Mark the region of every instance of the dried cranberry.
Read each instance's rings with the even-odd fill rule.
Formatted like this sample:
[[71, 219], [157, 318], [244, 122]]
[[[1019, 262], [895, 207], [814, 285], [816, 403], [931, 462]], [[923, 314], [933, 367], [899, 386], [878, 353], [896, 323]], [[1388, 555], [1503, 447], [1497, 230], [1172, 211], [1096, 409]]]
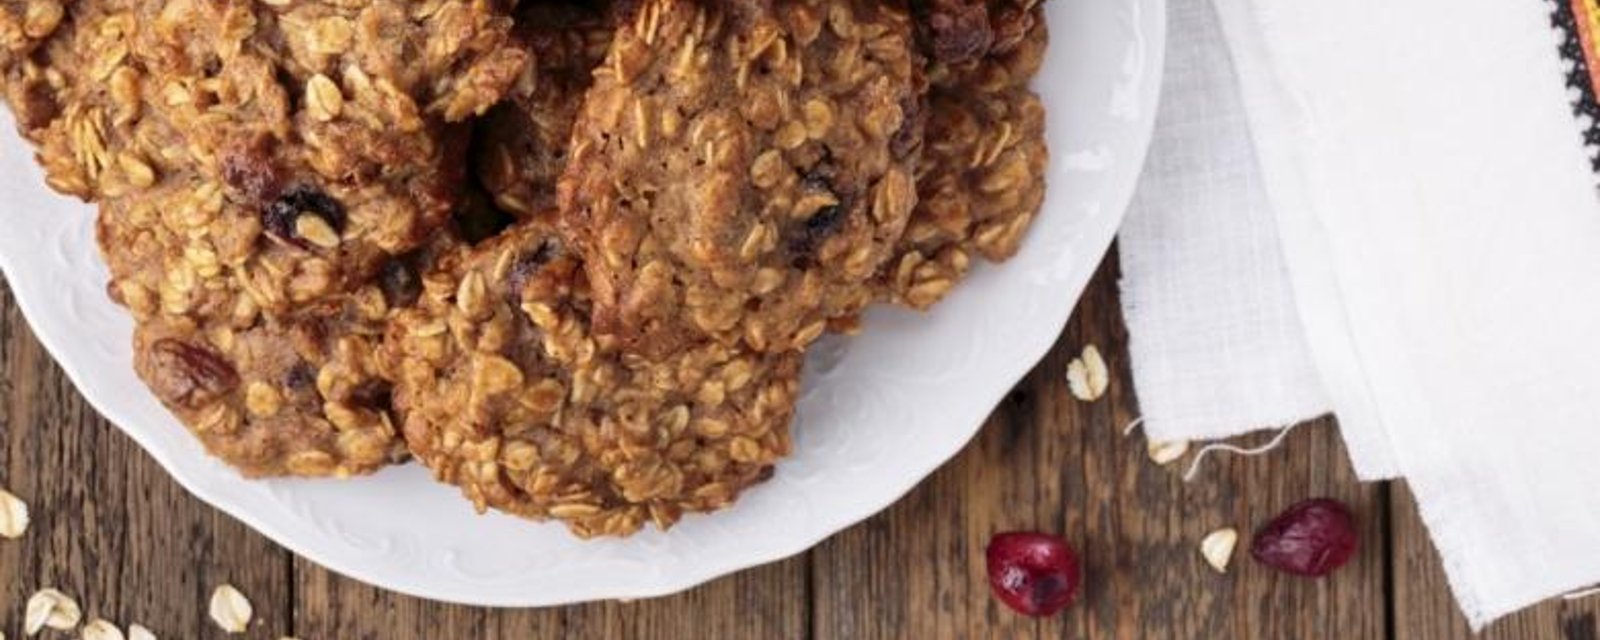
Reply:
[[423, 289], [421, 279], [409, 256], [401, 256], [390, 260], [381, 267], [378, 277], [378, 284], [387, 304], [392, 308], [400, 308], [412, 306], [419, 298]]
[[1072, 603], [1076, 598], [1081, 582], [1081, 572], [1077, 555], [1067, 542], [1059, 537], [1039, 532], [1012, 532], [995, 535], [986, 549], [987, 570], [990, 586], [999, 599], [1014, 610], [1030, 616], [1042, 616], [1054, 614]]
[[301, 215], [314, 215], [322, 219], [336, 232], [343, 232], [346, 218], [343, 206], [335, 199], [316, 188], [305, 184], [297, 184], [290, 187], [264, 206], [261, 211], [263, 227], [266, 233], [300, 248], [308, 248], [307, 243], [299, 237], [295, 226]]
[[1345, 564], [1357, 550], [1359, 538], [1352, 513], [1344, 504], [1329, 498], [1317, 498], [1293, 505], [1256, 532], [1251, 547], [1251, 554], [1257, 561], [1291, 574], [1314, 577], [1327, 575]]
[[151, 387], [159, 397], [171, 404], [189, 408], [200, 408], [239, 386], [239, 377], [232, 365], [210, 349], [173, 338], [164, 338], [154, 342], [149, 349], [153, 366], [149, 373]]

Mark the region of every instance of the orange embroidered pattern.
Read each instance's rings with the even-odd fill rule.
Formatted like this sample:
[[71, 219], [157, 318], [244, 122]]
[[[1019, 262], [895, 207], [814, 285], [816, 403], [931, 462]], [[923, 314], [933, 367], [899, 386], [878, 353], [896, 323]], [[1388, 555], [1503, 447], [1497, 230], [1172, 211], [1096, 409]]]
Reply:
[[1600, 175], [1600, 101], [1596, 98], [1600, 85], [1600, 0], [1555, 0], [1549, 4], [1552, 8], [1551, 24], [1562, 36], [1559, 47], [1559, 54], [1566, 66], [1566, 83], [1570, 90], [1572, 113], [1582, 129], [1582, 141], [1589, 155], [1592, 170]]
[[1578, 33], [1584, 60], [1589, 71], [1588, 76], [1591, 91], [1600, 86], [1600, 73], [1596, 73], [1597, 63], [1596, 35], [1600, 35], [1600, 0], [1571, 0], [1574, 26]]

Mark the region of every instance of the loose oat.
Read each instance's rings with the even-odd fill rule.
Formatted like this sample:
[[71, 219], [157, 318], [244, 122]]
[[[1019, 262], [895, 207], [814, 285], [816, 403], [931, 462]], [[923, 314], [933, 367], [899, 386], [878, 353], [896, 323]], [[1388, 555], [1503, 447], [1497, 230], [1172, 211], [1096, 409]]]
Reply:
[[12, 539], [20, 538], [26, 531], [30, 523], [30, 516], [27, 504], [15, 495], [3, 489], [0, 489], [0, 537]]
[[1237, 530], [1230, 527], [1216, 530], [1208, 534], [1200, 543], [1200, 553], [1208, 564], [1219, 573], [1226, 573], [1228, 567], [1239, 537]]
[[1097, 400], [1104, 395], [1109, 385], [1109, 374], [1106, 365], [1097, 348], [1091, 344], [1083, 348], [1080, 356], [1068, 363], [1067, 376], [1070, 391], [1079, 400], [1089, 402]]
[[1189, 441], [1185, 440], [1166, 441], [1148, 440], [1147, 445], [1148, 454], [1151, 460], [1159, 465], [1167, 465], [1182, 458], [1187, 452], [1190, 446]]
[[158, 640], [157, 636], [149, 629], [139, 624], [135, 623], [130, 625], [128, 631], [128, 640]]
[[80, 640], [127, 640], [121, 629], [111, 622], [97, 618], [88, 622], [80, 632]]
[[81, 611], [76, 601], [57, 589], [47, 588], [34, 593], [27, 602], [25, 611], [24, 630], [30, 637], [46, 627], [59, 630], [68, 630], [77, 626], [81, 619]]
[[230, 584], [224, 584], [214, 589], [209, 602], [209, 615], [217, 626], [228, 633], [242, 633], [247, 630], [253, 615], [252, 605], [245, 596]]

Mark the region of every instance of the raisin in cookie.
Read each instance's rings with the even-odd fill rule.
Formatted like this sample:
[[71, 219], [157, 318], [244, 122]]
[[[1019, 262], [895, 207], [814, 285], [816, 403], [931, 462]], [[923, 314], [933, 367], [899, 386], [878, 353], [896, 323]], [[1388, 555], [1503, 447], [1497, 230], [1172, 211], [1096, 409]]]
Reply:
[[758, 354], [702, 340], [661, 358], [647, 359], [617, 351], [615, 344], [590, 332], [587, 293], [579, 264], [544, 220], [535, 217], [468, 252], [443, 260], [426, 280], [422, 302], [392, 323], [386, 348], [397, 372], [395, 402], [409, 449], [444, 482], [458, 485], [480, 510], [491, 507], [529, 518], [563, 520], [578, 536], [627, 535], [649, 522], [666, 529], [687, 512], [711, 511], [731, 503], [742, 490], [768, 477], [771, 466], [789, 451], [788, 425], [796, 397], [801, 359], [798, 353]]
[[418, 301], [422, 291], [421, 271], [440, 253], [454, 251], [459, 244], [454, 233], [443, 233], [425, 247], [390, 261], [371, 282], [334, 298], [303, 305], [293, 314], [275, 318], [256, 315], [199, 319], [185, 315], [156, 314], [140, 320], [136, 328], [133, 351], [135, 370], [157, 397], [195, 434], [209, 452], [251, 477], [284, 475], [341, 477], [369, 473], [407, 456], [392, 416], [390, 382], [395, 376], [378, 356], [390, 320], [402, 309]]
[[911, 0], [920, 43], [933, 67], [957, 68], [977, 66], [987, 57], [1003, 55], [1017, 47], [1042, 20], [1042, 0]]
[[346, 308], [299, 314], [293, 320], [264, 322], [239, 330], [220, 322], [202, 326], [182, 317], [163, 317], [139, 324], [135, 332], [134, 367], [158, 398], [189, 427], [210, 452], [250, 477], [275, 475], [346, 476], [373, 471], [405, 455], [389, 415], [389, 384], [382, 380], [374, 354], [383, 330], [384, 306], [376, 289], [352, 297]]
[[918, 111], [922, 80], [909, 17], [901, 3], [864, 0], [719, 1], [715, 0], [641, 0], [620, 19], [613, 43], [575, 125], [569, 165], [559, 188], [563, 229], [584, 256], [594, 295], [596, 331], [623, 339], [631, 350], [654, 357], [704, 336], [766, 352], [797, 350], [821, 335], [830, 319], [853, 314], [873, 298], [867, 283], [890, 255], [916, 200], [913, 172], [922, 131]]
[[570, 3], [528, 4], [519, 11], [515, 35], [527, 48], [532, 60], [503, 103], [493, 108], [478, 126], [474, 157], [478, 178], [499, 208], [521, 218], [555, 207], [556, 184], [565, 167], [572, 128], [595, 69], [604, 57], [612, 37], [609, 22], [599, 9]]
[[914, 308], [927, 308], [943, 298], [968, 271], [974, 255], [997, 263], [1014, 256], [1043, 201], [1048, 154], [1044, 136], [1044, 106], [1028, 86], [1041, 64], [1048, 37], [1040, 7], [1029, 0], [987, 0], [976, 5], [987, 7], [982, 15], [996, 23], [974, 27], [984, 34], [963, 39], [949, 30], [955, 19], [924, 28], [956, 41], [985, 43], [979, 56], [931, 55], [929, 119], [918, 186], [919, 200], [892, 262], [887, 266], [881, 287], [885, 298]]

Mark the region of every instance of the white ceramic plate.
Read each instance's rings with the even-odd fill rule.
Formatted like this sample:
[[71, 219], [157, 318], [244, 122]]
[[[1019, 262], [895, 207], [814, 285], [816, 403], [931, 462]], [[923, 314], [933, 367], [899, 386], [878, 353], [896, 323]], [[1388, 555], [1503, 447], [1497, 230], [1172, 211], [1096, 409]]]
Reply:
[[188, 490], [301, 555], [356, 579], [417, 596], [479, 605], [540, 606], [598, 599], [650, 597], [675, 592], [740, 569], [789, 557], [891, 504], [965, 445], [997, 402], [1052, 344], [1114, 233], [1143, 162], [1156, 106], [1164, 38], [1164, 6], [1160, 0], [1058, 0], [1047, 7], [1053, 42], [1038, 87], [1048, 108], [1052, 161], [1045, 209], [1018, 257], [1002, 267], [982, 268], [930, 315], [881, 308], [869, 314], [861, 338], [828, 340], [814, 351], [795, 429], [795, 451], [769, 482], [749, 492], [733, 508], [708, 516], [691, 516], [667, 533], [650, 531], [625, 540], [580, 542], [558, 525], [534, 524], [499, 515], [477, 516], [455, 489], [435, 483], [415, 464], [351, 481], [246, 481], [210, 457], [140, 384], [130, 368], [130, 320], [104, 294], [105, 273], [92, 242], [92, 209], [48, 192], [7, 115], [0, 120], [0, 265], [35, 332], [93, 406], [135, 439]]

